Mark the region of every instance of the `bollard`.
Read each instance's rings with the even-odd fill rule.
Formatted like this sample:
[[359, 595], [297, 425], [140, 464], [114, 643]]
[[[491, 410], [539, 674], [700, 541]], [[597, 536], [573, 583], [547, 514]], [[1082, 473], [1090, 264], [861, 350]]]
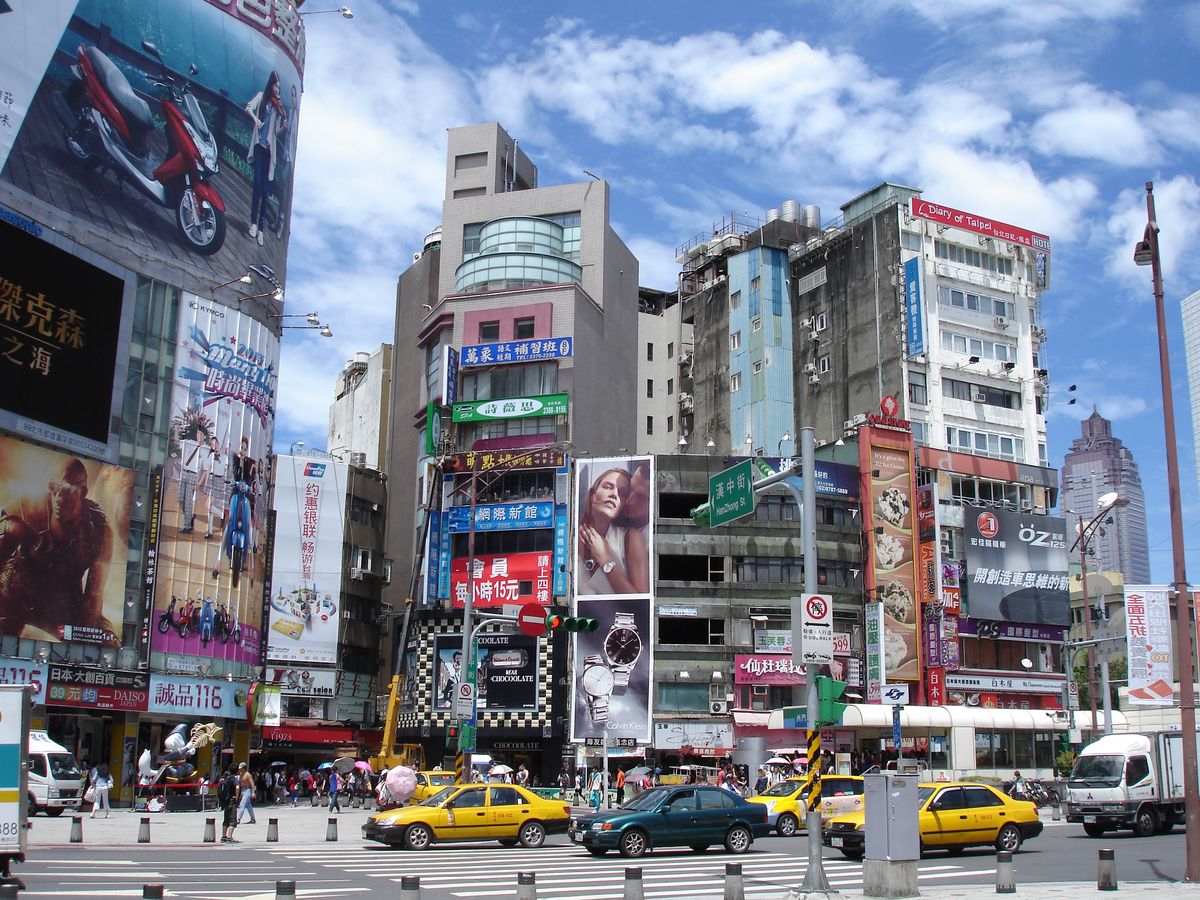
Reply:
[[361, 797], [357, 796], [353, 796], [351, 800], [351, 808], [359, 808], [362, 806], [362, 802]]
[[137, 843], [150, 843], [150, 817], [142, 817], [140, 821]]
[[4, 885], [0, 885], [0, 900], [8, 900], [8, 898], [19, 898], [19, 889], [17, 884], [6, 884]]
[[318, 798], [315, 790], [310, 796], [310, 806], [315, 808], [318, 804]]
[[744, 882], [741, 863], [727, 863], [725, 867], [725, 878], [723, 900], [745, 900]]
[[1097, 889], [1103, 891], [1118, 891], [1115, 862], [1115, 851], [1111, 849], [1099, 849], [1099, 855]]
[[280, 898], [294, 898], [296, 895], [296, 882], [293, 880], [277, 880], [275, 883], [275, 894], [276, 900], [280, 900]]
[[338, 839], [337, 824], [337, 819], [334, 817], [329, 817], [327, 826], [326, 841], [329, 842], [336, 842]]
[[1011, 851], [999, 851], [997, 855], [996, 876], [996, 894], [1016, 893], [1012, 855]]
[[1052, 821], [1056, 822], [1061, 821], [1062, 817], [1061, 804], [1055, 804], [1052, 808]]
[[398, 900], [420, 900], [421, 895], [420, 886], [420, 876], [401, 876], [400, 896]]
[[73, 816], [71, 830], [69, 839], [70, 843], [83, 843], [82, 816]]
[[279, 842], [278, 831], [278, 818], [269, 818], [266, 836], [266, 842]]
[[164, 886], [161, 884], [143, 884], [142, 889], [142, 896], [143, 900], [163, 900], [164, 894]]
[[623, 900], [644, 900], [644, 894], [642, 878], [642, 869], [638, 867], [627, 867], [624, 871], [624, 889]]
[[216, 843], [216, 837], [215, 818], [206, 818], [203, 839], [203, 843]]
[[537, 895], [535, 874], [531, 872], [518, 873], [517, 889], [516, 900], [536, 900]]

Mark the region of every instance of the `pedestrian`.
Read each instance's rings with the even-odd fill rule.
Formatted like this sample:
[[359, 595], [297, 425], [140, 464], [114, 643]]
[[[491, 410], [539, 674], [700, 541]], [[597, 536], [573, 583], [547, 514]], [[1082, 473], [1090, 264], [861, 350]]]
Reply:
[[113, 786], [113, 780], [109, 772], [107, 764], [100, 764], [96, 770], [96, 776], [90, 788], [95, 793], [91, 813], [91, 818], [96, 818], [97, 811], [104, 810], [104, 818], [110, 817], [109, 792]]
[[288, 783], [288, 790], [291, 807], [295, 808], [297, 804], [299, 788], [299, 780], [294, 773], [289, 776]]
[[590, 788], [590, 798], [593, 811], [598, 813], [601, 809], [604, 786], [604, 780], [602, 771], [598, 769], [591, 775]]
[[763, 767], [759, 767], [758, 772], [758, 776], [755, 782], [754, 788], [755, 794], [762, 794], [766, 789], [768, 785], [768, 778], [765, 770]]
[[1009, 791], [1010, 796], [1014, 799], [1023, 800], [1027, 799], [1026, 794], [1027, 793], [1025, 780], [1019, 771], [1014, 771], [1013, 776], [1013, 781]]
[[519, 765], [516, 775], [515, 783], [521, 786], [528, 786], [529, 780], [529, 773], [525, 764], [523, 763]]
[[618, 768], [616, 773], [615, 780], [617, 803], [618, 806], [622, 806], [624, 802], [626, 779], [626, 775], [625, 771]]
[[240, 824], [243, 814], [248, 815], [250, 824], [256, 824], [256, 818], [253, 804], [255, 785], [254, 779], [249, 773], [247, 763], [241, 761], [238, 765], [238, 779], [240, 791], [240, 801], [237, 811], [237, 823]]
[[574, 781], [575, 787], [575, 794], [578, 799], [583, 797], [586, 782], [585, 779], [584, 770], [580, 769], [577, 769]]
[[225, 772], [218, 784], [218, 801], [223, 811], [223, 835], [221, 839], [221, 843], [238, 843], [233, 836], [237, 823], [237, 814], [240, 779], [231, 765]]
[[339, 775], [336, 769], [332, 769], [329, 773], [328, 781], [329, 801], [329, 813], [340, 812], [340, 808], [338, 795], [340, 784], [340, 780]]

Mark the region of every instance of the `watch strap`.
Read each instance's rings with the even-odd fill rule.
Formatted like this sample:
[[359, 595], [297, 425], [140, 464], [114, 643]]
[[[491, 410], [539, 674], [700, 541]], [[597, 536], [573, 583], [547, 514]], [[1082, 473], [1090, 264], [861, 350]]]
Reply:
[[636, 622], [634, 613], [620, 612], [615, 614], [614, 619], [614, 627], [625, 627], [637, 630]]
[[614, 678], [614, 687], [622, 689], [627, 688], [632, 670], [632, 665], [615, 665], [611, 667]]

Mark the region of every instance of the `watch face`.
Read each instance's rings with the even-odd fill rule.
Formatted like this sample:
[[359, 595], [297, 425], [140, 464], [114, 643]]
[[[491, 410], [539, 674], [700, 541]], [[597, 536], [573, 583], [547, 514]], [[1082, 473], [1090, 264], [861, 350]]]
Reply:
[[637, 632], [627, 627], [613, 629], [606, 637], [604, 645], [605, 652], [612, 663], [616, 665], [628, 665], [633, 663], [638, 657], [642, 648], [642, 642]]
[[596, 696], [603, 696], [611, 693], [614, 685], [614, 675], [608, 667], [593, 665], [585, 670], [582, 681], [582, 686], [587, 693]]

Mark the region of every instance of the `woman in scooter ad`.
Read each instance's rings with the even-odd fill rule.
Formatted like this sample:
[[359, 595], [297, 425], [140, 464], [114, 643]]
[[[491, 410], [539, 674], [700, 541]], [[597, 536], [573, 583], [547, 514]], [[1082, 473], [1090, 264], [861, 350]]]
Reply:
[[249, 236], [256, 239], [261, 247], [264, 243], [264, 221], [266, 216], [268, 192], [275, 173], [277, 137], [288, 128], [286, 112], [282, 104], [279, 75], [272, 70], [263, 90], [254, 96], [245, 107], [247, 113], [252, 117], [254, 125], [251, 144], [247, 158], [253, 168], [253, 180], [250, 217]]

